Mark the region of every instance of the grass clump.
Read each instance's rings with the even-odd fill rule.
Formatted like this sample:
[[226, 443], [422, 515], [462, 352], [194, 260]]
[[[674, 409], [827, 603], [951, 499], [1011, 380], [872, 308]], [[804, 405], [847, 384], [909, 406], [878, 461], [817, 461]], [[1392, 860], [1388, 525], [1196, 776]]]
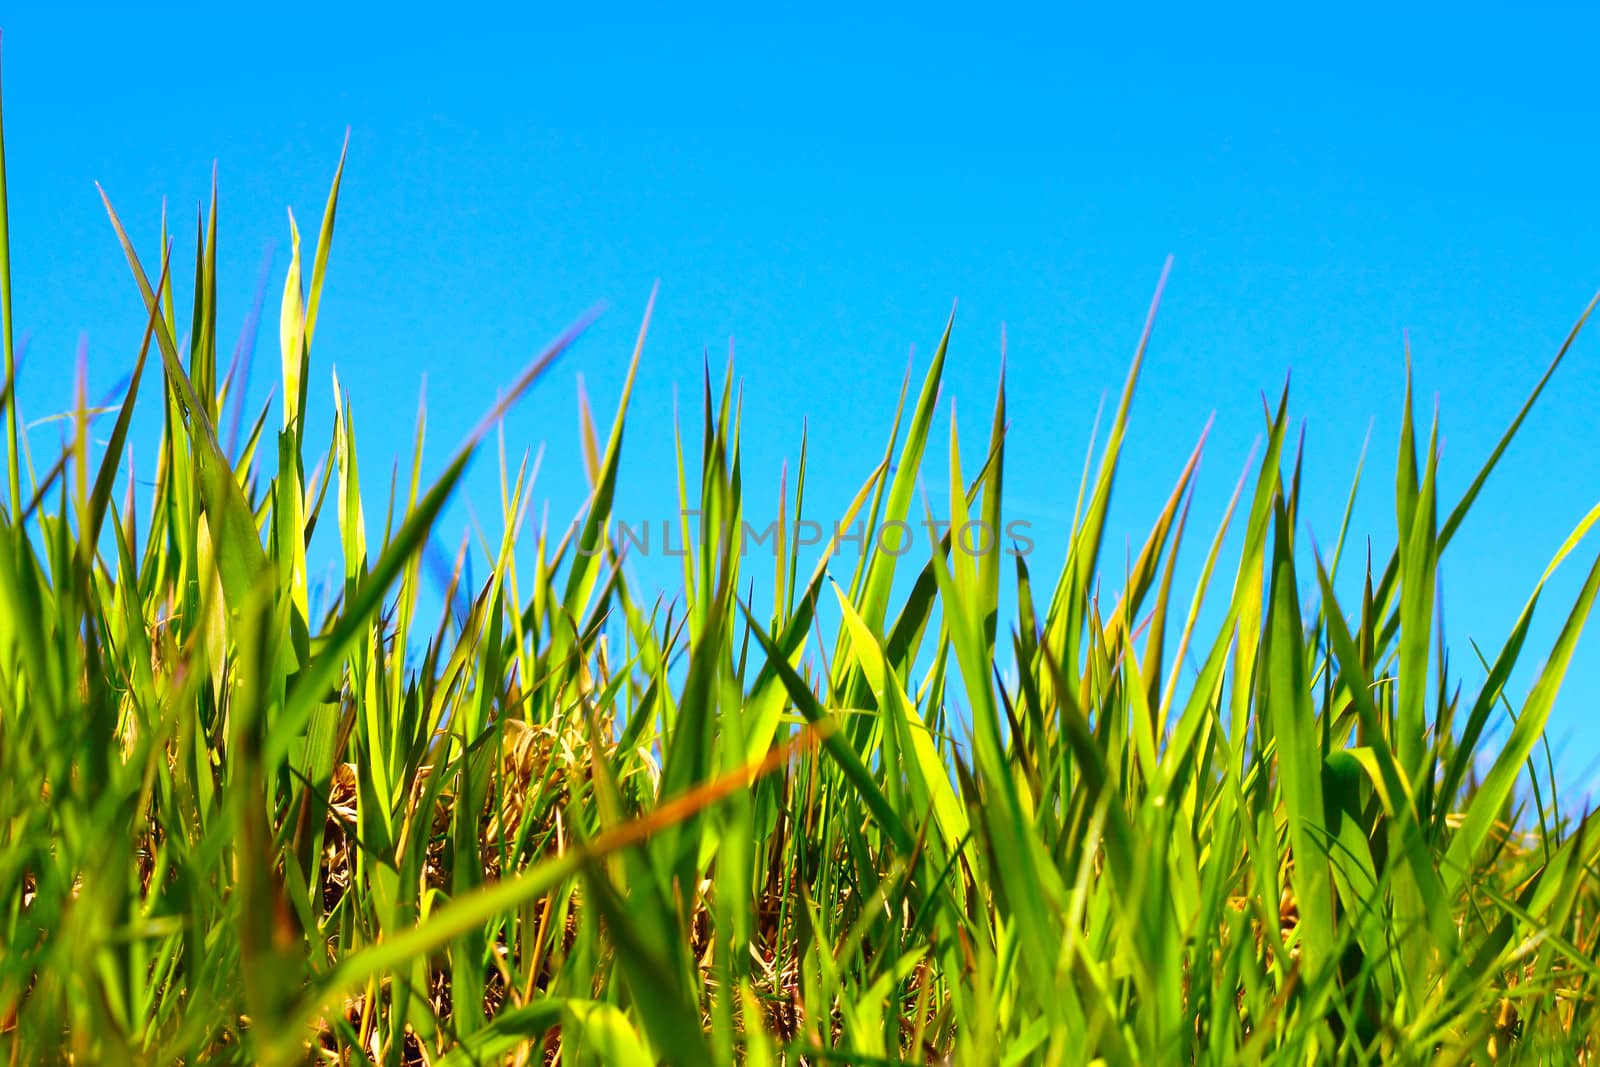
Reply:
[[[949, 530], [903, 556], [871, 544], [842, 585], [842, 558], [801, 559], [805, 464], [785, 500], [770, 605], [742, 595], [762, 557], [743, 554], [739, 409], [731, 382], [706, 387], [698, 450], [677, 448], [689, 554], [670, 604], [631, 586], [614, 545], [590, 552], [610, 524], [628, 392], [603, 443], [584, 419], [592, 487], [581, 533], [558, 542], [522, 532], [530, 478], [503, 468], [504, 532], [478, 585], [457, 562], [437, 624], [419, 616], [429, 538], [480, 442], [582, 328], [561, 337], [514, 383], [431, 485], [415, 464], [378, 513], [357, 464], [357, 408], [340, 392], [332, 429], [302, 418], [338, 192], [336, 177], [308, 268], [297, 237], [281, 314], [282, 420], [243, 411], [238, 373], [217, 362], [215, 197], [198, 234], [193, 307], [175, 305], [171, 241], [144, 259], [109, 211], [148, 317], [143, 345], [103, 446], [80, 400], [69, 447], [43, 471], [24, 459], [15, 400], [9, 262], [3, 259], [8, 496], [0, 524], [0, 1050], [11, 1063], [901, 1063], [1592, 1062], [1596, 1052], [1597, 824], [1560, 811], [1532, 760], [1600, 582], [1596, 563], [1574, 603], [1543, 606], [1537, 588], [1469, 699], [1436, 649], [1438, 563], [1506, 446], [1563, 358], [1565, 346], [1460, 501], [1439, 501], [1437, 431], [1420, 437], [1405, 396], [1392, 555], [1368, 562], [1358, 598], [1335, 600], [1340, 542], [1323, 556], [1298, 531], [1302, 456], [1290, 443], [1287, 397], [1266, 415], [1265, 448], [1207, 543], [1196, 588], [1179, 594], [1174, 563], [1188, 536], [1192, 459], [1125, 574], [1107, 572], [1100, 545], [1144, 347], [1142, 340], [1094, 473], [1085, 475], [1065, 566], [1040, 577], [1019, 557], [953, 549]], [[933, 442], [948, 326], [915, 397], [903, 393], [882, 462], [863, 482], [845, 522], [922, 524], [917, 475]], [[951, 418], [947, 521], [1000, 527], [1008, 400], [1002, 386], [981, 452], [964, 451]], [[164, 414], [150, 511], [117, 492], [134, 403], [155, 392]], [[345, 569], [335, 602], [313, 614], [305, 552], [318, 524], [336, 527]], [[1503, 747], [1483, 746], [1515, 665], [1543, 661]], [[1524, 647], [1535, 605], [1566, 618], [1553, 648]], [[330, 455], [313, 481], [306, 459], [331, 431]], [[1551, 568], [1578, 546], [1600, 509], [1573, 531]], [[1018, 605], [1015, 625], [998, 624], [1002, 586]], [[236, 448], [218, 429], [245, 417]]]

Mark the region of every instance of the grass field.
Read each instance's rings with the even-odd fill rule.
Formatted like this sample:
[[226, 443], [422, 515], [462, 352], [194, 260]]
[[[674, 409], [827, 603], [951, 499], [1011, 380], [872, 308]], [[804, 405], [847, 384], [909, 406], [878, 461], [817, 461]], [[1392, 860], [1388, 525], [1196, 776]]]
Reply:
[[[501, 450], [503, 536], [471, 546], [488, 578], [468, 587], [459, 557], [435, 619], [425, 549], [472, 456], [580, 329], [560, 338], [509, 387], [434, 483], [410, 475], [364, 480], [357, 460], [363, 382], [340, 394], [333, 426], [303, 421], [324, 272], [334, 230], [337, 178], [315, 241], [296, 248], [282, 302], [280, 401], [245, 412], [218, 348], [215, 200], [194, 241], [137, 249], [106, 205], [128, 262], [149, 322], [126, 395], [101, 416], [81, 397], [69, 450], [30, 459], [20, 445], [8, 253], [0, 263], [5, 328], [7, 503], [0, 525], [0, 1052], [9, 1063], [752, 1064], [1593, 1063], [1600, 1047], [1596, 957], [1600, 826], [1555, 794], [1542, 734], [1600, 583], [1586, 517], [1551, 563], [1589, 568], [1576, 603], [1529, 601], [1479, 663], [1455, 649], [1446, 675], [1435, 613], [1440, 560], [1564, 350], [1460, 500], [1438, 500], [1438, 438], [1404, 414], [1387, 557], [1308, 544], [1297, 522], [1302, 464], [1285, 402], [1265, 412], [1258, 462], [1223, 515], [1190, 516], [1191, 460], [1129, 567], [1100, 553], [1144, 343], [1083, 477], [1066, 565], [1050, 574], [1005, 551], [972, 552], [923, 528], [926, 516], [1001, 527], [1007, 406], [1003, 387], [985, 432], [959, 439], [936, 411], [946, 343], [904, 395], [846, 522], [911, 523], [911, 550], [837, 554], [799, 546], [807, 467], [787, 483], [778, 550], [741, 551], [742, 491], [741, 447], [734, 383], [706, 381], [702, 418], [679, 441], [680, 495], [695, 518], [679, 584], [666, 599], [630, 585], [611, 548], [588, 553], [612, 522], [628, 390], [603, 438], [585, 409], [583, 450], [593, 490], [580, 536], [554, 543], [521, 521], [535, 487]], [[306, 549], [314, 528], [337, 528], [344, 582], [330, 609], [312, 614]], [[165, 411], [157, 461], [133, 471], [124, 461], [135, 399]], [[947, 449], [952, 495], [929, 503], [917, 487], [928, 451]], [[1552, 648], [1525, 641], [1534, 608], [1565, 622]], [[1193, 589], [1174, 583], [1179, 549], [1204, 565]], [[1517, 664], [1537, 666], [1531, 692], [1506, 691]], [[177, 271], [195, 284], [193, 307], [175, 306]]]

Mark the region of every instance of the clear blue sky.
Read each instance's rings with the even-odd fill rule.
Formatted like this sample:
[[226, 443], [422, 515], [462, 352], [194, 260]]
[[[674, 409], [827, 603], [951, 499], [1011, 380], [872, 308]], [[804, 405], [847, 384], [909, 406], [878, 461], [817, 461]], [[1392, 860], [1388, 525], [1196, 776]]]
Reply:
[[[539, 493], [563, 521], [582, 499], [574, 398], [577, 373], [607, 422], [650, 284], [662, 282], [624, 457], [624, 512], [655, 515], [672, 505], [670, 430], [674, 387], [693, 399], [706, 352], [720, 365], [732, 336], [746, 390], [746, 479], [754, 510], [766, 506], [809, 414], [818, 505], [841, 501], [878, 458], [911, 345], [925, 361], [954, 298], [961, 301], [947, 385], [977, 452], [994, 392], [1001, 323], [1009, 333], [1011, 510], [1041, 529], [1037, 569], [1054, 573], [1089, 431], [1100, 397], [1119, 385], [1164, 257], [1176, 260], [1136, 409], [1111, 549], [1144, 530], [1210, 413], [1216, 413], [1193, 529], [1209, 534], [1259, 428], [1260, 396], [1294, 370], [1293, 405], [1309, 429], [1308, 524], [1329, 541], [1369, 423], [1375, 456], [1358, 522], [1388, 552], [1403, 331], [1410, 330], [1421, 403], [1442, 402], [1447, 495], [1459, 492], [1600, 281], [1593, 52], [1600, 16], [1578, 4], [1403, 14], [1369, 3], [1318, 13], [1003, 6], [868, 14], [806, 7], [680, 11], [571, 5], [558, 15], [501, 7], [140, 6], [92, 3], [4, 11], [5, 95], [18, 325], [29, 338], [21, 401], [34, 419], [66, 408], [77, 338], [88, 336], [92, 394], [111, 386], [130, 366], [143, 316], [92, 184], [101, 181], [152, 258], [162, 197], [186, 226], [218, 161], [222, 193], [222, 320], [231, 332], [244, 319], [264, 251], [275, 246], [268, 323], [281, 290], [288, 206], [313, 230], [347, 125], [351, 153], [314, 361], [312, 396], [327, 414], [330, 363], [354, 394], [372, 514], [392, 456], [408, 452], [418, 384], [428, 376], [431, 458], [439, 460], [535, 349], [596, 300], [612, 310], [507, 425], [513, 449], [548, 444]], [[1474, 690], [1467, 636], [1496, 649], [1549, 556], [1600, 493], [1600, 344], [1591, 333], [1574, 354], [1446, 559], [1446, 607], [1456, 669]], [[1593, 718], [1600, 681], [1591, 637], [1553, 722], [1574, 775], [1600, 754]], [[1539, 635], [1546, 643], [1593, 552], [1589, 546], [1553, 590]], [[484, 463], [472, 493], [489, 516], [499, 506]], [[277, 356], [269, 327], [255, 384], [262, 397]]]

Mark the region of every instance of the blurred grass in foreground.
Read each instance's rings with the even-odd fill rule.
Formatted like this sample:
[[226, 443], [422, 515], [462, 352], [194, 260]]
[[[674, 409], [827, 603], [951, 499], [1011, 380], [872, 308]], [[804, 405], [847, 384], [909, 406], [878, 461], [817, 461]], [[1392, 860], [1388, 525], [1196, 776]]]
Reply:
[[[0, 1049], [10, 1063], [904, 1063], [1595, 1062], [1598, 825], [1559, 803], [1539, 745], [1600, 580], [1595, 564], [1575, 604], [1541, 604], [1537, 587], [1468, 698], [1437, 647], [1438, 562], [1549, 373], [1460, 501], [1437, 500], [1437, 429], [1420, 436], [1405, 396], [1392, 556], [1368, 561], [1359, 601], [1334, 603], [1342, 545], [1299, 544], [1300, 466], [1284, 401], [1267, 414], [1261, 460], [1212, 531], [1190, 532], [1191, 461], [1126, 572], [1101, 560], [1102, 536], [1144, 341], [1079, 503], [1069, 557], [1058, 575], [1033, 575], [1021, 556], [951, 550], [949, 534], [901, 554], [866, 551], [844, 585], [799, 561], [806, 469], [786, 486], [770, 604], [741, 598], [767, 552], [741, 557], [740, 409], [731, 382], [706, 382], [700, 433], [677, 445], [688, 554], [670, 604], [630, 587], [614, 551], [581, 552], [609, 528], [629, 390], [603, 443], [583, 410], [592, 493], [581, 534], [556, 543], [523, 525], [531, 476], [502, 462], [504, 539], [477, 545], [489, 577], [469, 589], [458, 558], [441, 620], [418, 618], [426, 542], [482, 439], [583, 327], [560, 338], [510, 387], [434, 484], [421, 484], [422, 419], [410, 479], [376, 488], [360, 479], [356, 405], [336, 380], [333, 427], [302, 420], [338, 179], [308, 260], [296, 239], [281, 313], [281, 421], [240, 409], [238, 370], [217, 361], [215, 196], [195, 238], [193, 308], [175, 307], [170, 272], [191, 267], [170, 240], [142, 258], [107, 205], [149, 320], [124, 401], [94, 426], [80, 387], [72, 445], [41, 470], [20, 449], [6, 233], [0, 229], [9, 502], [0, 521]], [[903, 391], [888, 442], [844, 523], [923, 525], [917, 473], [930, 447], [949, 327], [917, 392]], [[999, 530], [1007, 407], [1003, 386], [986, 437], [947, 437], [953, 494], [938, 513]], [[150, 513], [137, 515], [125, 451], [135, 398], [155, 392], [165, 413]], [[318, 523], [337, 526], [343, 589], [326, 613], [311, 615], [305, 549]], [[1196, 589], [1174, 589], [1174, 559], [1186, 537], [1206, 560]], [[1534, 607], [1566, 618], [1554, 648], [1524, 647]], [[1522, 661], [1543, 663], [1520, 704], [1503, 687]], [[1484, 751], [1485, 729], [1502, 714], [1516, 719], [1503, 747]], [[996, 626], [1002, 583], [1015, 589], [1019, 624]], [[1551, 568], [1580, 544], [1600, 509], [1573, 530]], [[1224, 532], [1243, 527], [1242, 552], [1221, 559]], [[822, 635], [818, 602], [843, 622]], [[1200, 631], [1203, 601], [1223, 623]]]

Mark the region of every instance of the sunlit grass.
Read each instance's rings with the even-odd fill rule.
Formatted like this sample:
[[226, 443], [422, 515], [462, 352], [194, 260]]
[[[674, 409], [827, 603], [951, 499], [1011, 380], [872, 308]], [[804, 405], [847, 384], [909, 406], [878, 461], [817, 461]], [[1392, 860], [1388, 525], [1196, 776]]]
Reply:
[[[0, 532], [0, 1050], [10, 1063], [885, 1063], [1594, 1062], [1599, 825], [1560, 804], [1538, 755], [1544, 728], [1600, 584], [1593, 564], [1574, 604], [1530, 602], [1480, 671], [1447, 676], [1436, 615], [1439, 561], [1566, 347], [1460, 501], [1439, 501], [1437, 429], [1419, 435], [1407, 394], [1398, 455], [1392, 554], [1335, 583], [1337, 547], [1305, 544], [1297, 518], [1304, 455], [1290, 442], [1287, 397], [1266, 416], [1259, 462], [1223, 515], [1190, 517], [1194, 462], [1184, 470], [1129, 569], [1100, 555], [1144, 342], [1083, 490], [1064, 568], [1046, 576], [1006, 551], [971, 552], [930, 535], [899, 557], [870, 543], [858, 567], [800, 546], [807, 467], [786, 485], [777, 561], [739, 549], [745, 473], [734, 382], [705, 382], [702, 418], [678, 443], [688, 556], [669, 598], [632, 586], [614, 551], [584, 552], [611, 526], [629, 389], [604, 440], [583, 417], [591, 494], [578, 535], [549, 540], [525, 522], [532, 472], [501, 461], [503, 539], [446, 577], [444, 618], [424, 618], [427, 545], [475, 450], [585, 325], [555, 340], [490, 409], [435, 482], [423, 484], [420, 452], [397, 485], [364, 483], [357, 460], [363, 381], [338, 387], [332, 427], [303, 419], [338, 179], [307, 259], [297, 234], [280, 316], [281, 418], [242, 409], [242, 386], [218, 360], [216, 198], [196, 238], [193, 307], [175, 305], [176, 245], [140, 252], [107, 207], [133, 276], [149, 320], [124, 400], [95, 424], [81, 398], [69, 449], [37, 470], [20, 449], [6, 233], [0, 229], [8, 494]], [[843, 525], [975, 521], [1000, 530], [1007, 402], [1003, 385], [985, 437], [961, 436], [936, 410], [949, 327], [917, 391], [901, 396], [880, 466], [865, 475]], [[137, 398], [165, 412], [148, 512], [136, 509], [125, 448]], [[306, 550], [313, 530], [335, 528], [343, 583], [328, 611], [312, 614]], [[930, 449], [948, 449], [950, 499], [924, 500], [918, 480]], [[1527, 647], [1534, 608], [1566, 620], [1553, 647]], [[1204, 565], [1192, 590], [1174, 583], [1179, 546]], [[1506, 691], [1517, 664], [1539, 664], [1531, 692]], [[1551, 568], [1581, 543], [1600, 508], [1572, 532]], [[1485, 734], [1515, 715], [1504, 744], [1486, 750]]]

